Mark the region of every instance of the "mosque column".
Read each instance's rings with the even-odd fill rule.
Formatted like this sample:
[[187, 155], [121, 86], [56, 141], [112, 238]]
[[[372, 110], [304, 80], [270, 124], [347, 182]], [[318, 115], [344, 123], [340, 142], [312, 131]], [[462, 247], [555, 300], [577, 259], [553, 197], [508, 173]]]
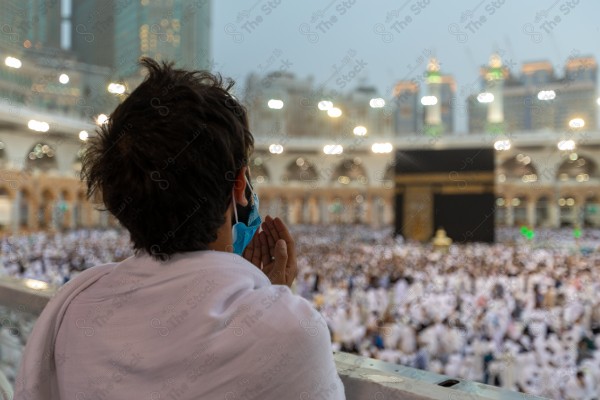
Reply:
[[290, 196], [286, 196], [285, 199], [285, 204], [287, 204], [287, 213], [286, 211], [287, 219], [287, 220], [290, 225], [294, 219], [295, 221], [296, 215], [295, 216], [296, 206], [296, 202], [294, 197]]
[[[37, 198], [37, 194], [33, 193], [30, 197], [28, 201], [28, 214], [29, 212], [27, 227], [28, 230], [37, 230], [39, 227], [39, 221], [38, 217], [39, 207], [39, 202]], [[34, 195], [36, 198], [34, 199]]]
[[71, 208], [70, 204], [66, 200], [63, 193], [59, 193], [56, 201], [53, 207], [53, 213], [55, 224], [55, 229], [70, 228], [71, 226]]
[[67, 202], [65, 202], [66, 204], [66, 208], [64, 216], [64, 226], [67, 228], [72, 229], [75, 227], [74, 214], [74, 209], [73, 211], [74, 203], [71, 201]]
[[575, 220], [574, 218], [575, 226], [582, 227], [583, 227], [583, 212], [585, 205], [585, 196], [575, 196], [575, 203], [573, 208], [574, 212]]
[[322, 224], [326, 224], [329, 222], [328, 207], [328, 200], [327, 196], [320, 196], [318, 200], [319, 206], [319, 212], [320, 216], [319, 221]]
[[69, 200], [62, 200], [65, 202], [65, 206], [64, 225], [66, 228], [73, 229], [75, 228], [75, 213], [74, 209], [76, 202], [75, 197], [75, 193], [69, 193]]
[[22, 193], [21, 190], [17, 190], [14, 197], [13, 202], [13, 206], [11, 212], [11, 234], [17, 234], [20, 228], [21, 212]]
[[373, 220], [373, 227], [376, 228], [380, 228], [383, 224], [384, 205], [384, 201], [381, 197], [377, 196], [373, 199], [373, 214], [372, 212]]
[[343, 204], [342, 199], [338, 196], [334, 197], [327, 197], [327, 209], [328, 219], [330, 223], [338, 224], [341, 223], [341, 217], [340, 208]]
[[560, 225], [560, 208], [558, 204], [557, 203], [556, 199], [551, 199], [548, 203], [548, 213], [549, 227], [554, 228], [558, 228]]
[[347, 223], [352, 224], [354, 223], [357, 216], [356, 209], [356, 205], [355, 200], [353, 196], [350, 196], [343, 199], [343, 207], [341, 215], [343, 220]]
[[383, 224], [387, 226], [393, 223], [393, 208], [392, 199], [388, 198], [384, 198], [384, 215]]
[[506, 227], [510, 227], [514, 226], [514, 209], [512, 203], [512, 198], [507, 198], [506, 217]]
[[56, 200], [52, 200], [49, 202], [51, 203], [46, 205], [45, 211], [46, 225], [51, 231], [55, 231], [58, 229], [57, 210], [57, 202]]
[[289, 196], [282, 196], [281, 198], [282, 210], [282, 214], [284, 217], [284, 221], [287, 225], [291, 222], [293, 206]]
[[56, 231], [59, 227], [58, 219], [60, 215], [58, 205], [60, 204], [61, 198], [60, 193], [51, 193], [43, 198], [44, 206], [43, 212], [45, 223], [46, 228], [52, 231]]
[[308, 222], [311, 224], [317, 224], [319, 221], [319, 213], [318, 200], [314, 195], [309, 198], [308, 203]]
[[363, 214], [364, 204], [364, 196], [362, 201], [358, 202], [356, 198], [358, 196], [352, 196], [350, 200], [351, 204], [352, 212], [352, 220], [353, 224], [355, 222], [359, 223], [364, 220]]
[[527, 198], [526, 210], [527, 216], [527, 225], [533, 228], [536, 224], [536, 203], [535, 199]]
[[581, 205], [576, 202], [574, 206], [573, 207], [573, 217], [572, 222], [573, 220], [573, 226], [578, 227], [582, 226], [581, 225], [580, 210], [581, 212]]
[[286, 220], [289, 224], [293, 224], [296, 223], [296, 217], [297, 217], [296, 213], [297, 203], [295, 198], [292, 198], [286, 197], [284, 202], [287, 204], [286, 213]]
[[286, 219], [287, 223], [292, 224], [296, 222], [296, 212], [295, 214], [296, 207], [296, 203], [294, 198], [285, 197], [284, 201], [284, 205], [285, 203], [287, 205], [285, 210]]
[[373, 227], [372, 214], [372, 208], [373, 196], [371, 195], [366, 195], [364, 198], [363, 204], [365, 208], [365, 214], [364, 212], [365, 217], [364, 222], [367, 226]]
[[327, 202], [328, 218], [330, 223], [340, 223], [340, 219], [339, 206], [341, 201], [339, 197], [329, 197], [327, 198]]
[[310, 224], [309, 205], [308, 201], [309, 199], [306, 194], [301, 197], [300, 198], [300, 206], [301, 204], [300, 213], [300, 218], [303, 224]]
[[300, 215], [301, 223], [304, 224], [309, 224], [310, 222], [309, 198], [307, 195], [303, 195], [300, 199], [301, 211]]
[[302, 224], [303, 222], [303, 211], [304, 203], [302, 198], [298, 196], [295, 196], [292, 200], [293, 207], [292, 208], [292, 223], [297, 224]]

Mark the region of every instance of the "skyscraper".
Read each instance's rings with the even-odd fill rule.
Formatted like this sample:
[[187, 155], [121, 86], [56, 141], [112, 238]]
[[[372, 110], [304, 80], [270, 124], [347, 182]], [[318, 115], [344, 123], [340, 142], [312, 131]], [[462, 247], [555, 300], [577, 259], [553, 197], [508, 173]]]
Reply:
[[426, 96], [423, 96], [421, 103], [425, 106], [424, 117], [424, 124], [426, 132], [433, 135], [440, 134], [444, 129], [442, 124], [441, 107], [441, 78], [439, 62], [435, 58], [431, 58], [428, 64], [426, 74]]
[[420, 88], [418, 79], [401, 81], [396, 84], [393, 90], [394, 108], [394, 132], [398, 136], [415, 134], [423, 130], [426, 134], [437, 135], [454, 131], [454, 114], [456, 99], [456, 84], [454, 78], [450, 75], [441, 75], [438, 61], [432, 58], [428, 63], [423, 93], [419, 96]]
[[30, 48], [39, 49], [43, 47], [57, 49], [61, 47], [61, 23], [57, 24], [56, 21], [62, 21], [61, 16], [61, 10], [62, 2], [58, 1], [30, 0], [26, 1], [12, 0], [3, 0], [0, 4], [0, 24], [3, 33], [0, 37], [0, 42], [3, 49], [15, 51], [25, 48]]
[[394, 131], [397, 136], [415, 134], [420, 128], [420, 118], [419, 85], [414, 81], [400, 81], [395, 85], [393, 94], [395, 110], [394, 115]]
[[87, 64], [103, 66], [113, 68], [115, 57], [115, 0], [79, 0], [73, 5], [72, 32], [72, 51], [77, 54], [79, 61]]
[[138, 2], [133, 2], [123, 11], [115, 10], [115, 58], [114, 62], [117, 78], [126, 79], [138, 71], [131, 68], [140, 57], [147, 56], [161, 60], [174, 60], [179, 67], [199, 69], [210, 69], [210, 14], [211, 6], [209, 0], [200, 0], [193, 2], [182, 2], [171, 0], [142, 0]]
[[545, 60], [524, 63], [519, 76], [511, 75], [509, 71], [500, 65], [495, 67], [492, 60], [489, 67], [482, 67], [482, 92], [471, 95], [468, 100], [469, 112], [469, 129], [473, 134], [488, 131], [494, 126], [502, 125], [502, 129], [508, 131], [539, 130], [565, 131], [571, 129], [595, 129], [597, 124], [597, 87], [596, 83], [597, 71], [597, 62], [591, 57], [581, 57], [577, 55], [569, 58], [565, 65], [565, 71], [562, 77], [557, 76], [551, 63]]
[[456, 83], [454, 79], [451, 75], [441, 75], [440, 92], [441, 116], [442, 125], [445, 133], [454, 132], [454, 115], [456, 99], [455, 93], [456, 91]]

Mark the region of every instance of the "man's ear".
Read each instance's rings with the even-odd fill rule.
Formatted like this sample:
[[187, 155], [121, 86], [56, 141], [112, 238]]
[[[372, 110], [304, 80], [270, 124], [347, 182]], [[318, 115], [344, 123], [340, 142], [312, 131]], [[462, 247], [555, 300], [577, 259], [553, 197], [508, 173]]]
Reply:
[[236, 177], [233, 190], [234, 192], [234, 201], [238, 204], [242, 206], [248, 206], [248, 200], [245, 195], [245, 191], [247, 183], [246, 180], [246, 174], [247, 166], [243, 166]]

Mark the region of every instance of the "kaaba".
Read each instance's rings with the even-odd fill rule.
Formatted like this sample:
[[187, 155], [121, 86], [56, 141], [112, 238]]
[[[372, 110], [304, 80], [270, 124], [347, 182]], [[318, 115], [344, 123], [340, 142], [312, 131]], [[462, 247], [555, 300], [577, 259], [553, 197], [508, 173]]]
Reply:
[[397, 151], [395, 161], [395, 234], [411, 240], [427, 241], [432, 238], [436, 229], [443, 228], [448, 236], [456, 243], [477, 242], [494, 242], [494, 217], [495, 207], [494, 184], [495, 150], [486, 148], [467, 148], [461, 149]]

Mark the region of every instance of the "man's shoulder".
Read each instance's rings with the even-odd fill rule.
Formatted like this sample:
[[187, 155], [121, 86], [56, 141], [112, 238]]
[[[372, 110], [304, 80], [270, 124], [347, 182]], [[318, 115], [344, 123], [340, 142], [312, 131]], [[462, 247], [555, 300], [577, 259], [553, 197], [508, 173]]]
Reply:
[[324, 319], [321, 315], [308, 300], [292, 292], [287, 286], [279, 285], [269, 285], [258, 289], [253, 292], [252, 296], [258, 310], [268, 316], [277, 318], [277, 324], [286, 334], [291, 335], [314, 337], [327, 333], [327, 337], [329, 337], [329, 333], [327, 325]]
[[70, 290], [85, 284], [89, 282], [92, 282], [98, 279], [102, 276], [106, 274], [111, 272], [118, 263], [108, 263], [89, 268], [79, 273], [68, 281], [63, 285], [59, 288], [58, 293]]

